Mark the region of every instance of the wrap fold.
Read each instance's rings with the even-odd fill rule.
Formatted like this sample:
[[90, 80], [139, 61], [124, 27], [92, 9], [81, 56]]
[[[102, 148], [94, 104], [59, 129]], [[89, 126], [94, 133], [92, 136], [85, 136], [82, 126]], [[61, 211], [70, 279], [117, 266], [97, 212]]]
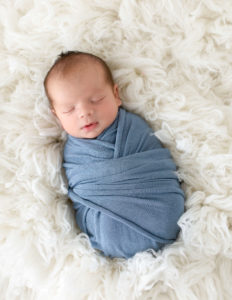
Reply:
[[117, 117], [114, 122], [95, 139], [79, 139], [69, 135], [64, 150], [64, 166], [69, 185], [69, 196], [76, 211], [76, 220], [81, 230], [88, 234], [92, 246], [100, 250], [107, 256], [128, 258], [141, 251], [151, 248], [158, 250], [164, 246], [175, 241], [179, 232], [177, 222], [184, 210], [184, 195], [175, 172], [176, 168], [168, 149], [163, 148], [161, 144], [145, 121], [138, 116], [120, 108]]

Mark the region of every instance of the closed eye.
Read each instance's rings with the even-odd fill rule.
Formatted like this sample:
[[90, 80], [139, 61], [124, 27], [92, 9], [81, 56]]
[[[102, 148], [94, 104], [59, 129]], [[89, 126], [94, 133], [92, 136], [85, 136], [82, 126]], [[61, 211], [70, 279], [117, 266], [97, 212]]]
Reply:
[[69, 110], [62, 112], [65, 114], [71, 113], [74, 109], [74, 107], [70, 108]]
[[104, 99], [104, 97], [100, 97], [102, 98], [92, 99], [91, 102], [96, 103], [94, 102], [99, 102]]

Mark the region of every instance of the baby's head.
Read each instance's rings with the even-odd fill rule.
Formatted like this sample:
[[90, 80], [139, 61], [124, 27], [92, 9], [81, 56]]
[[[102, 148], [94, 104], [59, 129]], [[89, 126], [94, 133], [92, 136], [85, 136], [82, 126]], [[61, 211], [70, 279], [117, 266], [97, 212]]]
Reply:
[[118, 86], [114, 82], [110, 70], [104, 61], [98, 57], [88, 53], [69, 51], [60, 55], [47, 74], [44, 81], [45, 90], [51, 106], [51, 110], [59, 120], [64, 130], [69, 134], [78, 138], [95, 138], [105, 129], [113, 123], [117, 115], [118, 109], [121, 104], [118, 91]]

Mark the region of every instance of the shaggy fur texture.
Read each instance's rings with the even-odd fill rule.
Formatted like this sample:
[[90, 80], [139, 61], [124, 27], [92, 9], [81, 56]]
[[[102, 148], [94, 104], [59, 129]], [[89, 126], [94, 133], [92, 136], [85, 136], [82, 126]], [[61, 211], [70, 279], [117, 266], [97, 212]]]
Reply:
[[[1, 1], [0, 8], [1, 115], [0, 120], [1, 136], [0, 145], [1, 149], [0, 250], [0, 299], [47, 300], [108, 299], [112, 300], [197, 299], [223, 300], [232, 298], [232, 188], [232, 51], [232, 2], [228, 0], [143, 0], [116, 0], [112, 1], [94, 0], [15, 0]], [[75, 225], [73, 210], [67, 198], [67, 184], [61, 168], [62, 158], [61, 154], [65, 135], [50, 112], [43, 88], [43, 78], [59, 52], [73, 49], [94, 53], [107, 61], [113, 72], [114, 79], [120, 85], [120, 95], [125, 108], [142, 116], [147, 120], [163, 143], [169, 148], [179, 168], [179, 176], [183, 181], [183, 186], [186, 196], [186, 211], [179, 221], [181, 233], [176, 243], [157, 253], [139, 253], [133, 258], [128, 260], [118, 259], [112, 260], [102, 257], [90, 247], [89, 240]]]

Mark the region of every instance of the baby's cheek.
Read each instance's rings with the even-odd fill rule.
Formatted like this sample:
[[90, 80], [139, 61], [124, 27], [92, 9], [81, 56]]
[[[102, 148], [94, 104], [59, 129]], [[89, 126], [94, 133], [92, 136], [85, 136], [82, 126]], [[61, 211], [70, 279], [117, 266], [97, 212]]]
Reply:
[[75, 121], [76, 120], [69, 119], [67, 120], [65, 120], [61, 121], [63, 127], [65, 131], [69, 133], [70, 134], [74, 133], [77, 129], [77, 125]]

